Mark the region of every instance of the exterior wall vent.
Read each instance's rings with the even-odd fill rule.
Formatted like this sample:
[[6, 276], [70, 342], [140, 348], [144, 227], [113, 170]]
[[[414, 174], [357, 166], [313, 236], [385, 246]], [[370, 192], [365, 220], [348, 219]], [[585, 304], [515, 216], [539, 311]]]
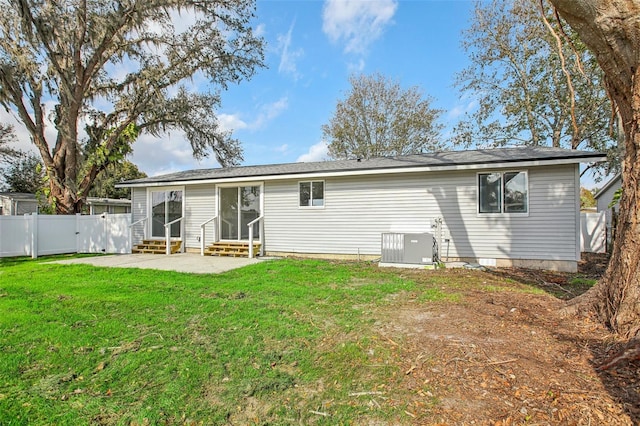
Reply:
[[433, 263], [434, 253], [434, 236], [430, 233], [414, 233], [410, 234], [400, 233], [382, 233], [381, 263], [412, 264], [424, 265]]

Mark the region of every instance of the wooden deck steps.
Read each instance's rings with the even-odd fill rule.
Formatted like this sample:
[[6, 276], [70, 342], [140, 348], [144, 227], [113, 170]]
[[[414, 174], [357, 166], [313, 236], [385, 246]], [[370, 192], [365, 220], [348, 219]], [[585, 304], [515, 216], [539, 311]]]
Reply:
[[[243, 242], [217, 242], [208, 246], [204, 251], [205, 255], [220, 256], [243, 257], [249, 257], [249, 243]], [[260, 251], [260, 243], [254, 243], [253, 248], [254, 256], [258, 255]]]
[[[163, 254], [166, 254], [166, 240], [143, 240], [143, 242], [134, 246], [131, 253]], [[180, 241], [171, 241], [171, 252], [172, 254], [176, 253], [180, 251], [182, 242]]]

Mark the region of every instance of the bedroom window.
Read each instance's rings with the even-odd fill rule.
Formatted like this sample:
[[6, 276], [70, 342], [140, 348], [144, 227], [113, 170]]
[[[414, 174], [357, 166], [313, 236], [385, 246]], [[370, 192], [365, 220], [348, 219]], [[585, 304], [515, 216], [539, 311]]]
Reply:
[[522, 171], [478, 173], [478, 212], [481, 214], [519, 213], [524, 214], [528, 213], [528, 177], [526, 172]]
[[324, 181], [309, 181], [307, 182], [299, 182], [299, 207], [324, 207]]

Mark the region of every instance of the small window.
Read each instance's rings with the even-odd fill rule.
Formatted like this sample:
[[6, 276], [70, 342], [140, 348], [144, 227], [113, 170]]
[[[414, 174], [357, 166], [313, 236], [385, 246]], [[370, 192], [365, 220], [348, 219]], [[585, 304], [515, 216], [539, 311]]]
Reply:
[[502, 205], [501, 194], [502, 178], [500, 173], [491, 173], [487, 174], [479, 174], [479, 213], [501, 213], [501, 203]]
[[324, 207], [324, 181], [311, 181], [309, 182], [299, 182], [299, 207]]
[[528, 213], [528, 204], [527, 175], [523, 172], [504, 172], [504, 213]]
[[482, 214], [505, 213], [528, 213], [528, 184], [527, 173], [522, 171], [506, 172], [502, 173], [496, 172], [478, 174], [478, 212]]

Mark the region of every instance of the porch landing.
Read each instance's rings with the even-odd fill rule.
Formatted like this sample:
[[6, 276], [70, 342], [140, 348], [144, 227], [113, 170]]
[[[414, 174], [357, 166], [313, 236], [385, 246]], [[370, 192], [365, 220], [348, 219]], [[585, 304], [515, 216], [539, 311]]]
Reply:
[[88, 264], [101, 267], [137, 268], [146, 269], [168, 270], [189, 273], [212, 274], [220, 273], [263, 261], [267, 261], [267, 259], [251, 259], [239, 257], [223, 257], [203, 256], [193, 253], [178, 253], [172, 255], [142, 254], [132, 254], [110, 255], [62, 260], [53, 262], [63, 264]]

